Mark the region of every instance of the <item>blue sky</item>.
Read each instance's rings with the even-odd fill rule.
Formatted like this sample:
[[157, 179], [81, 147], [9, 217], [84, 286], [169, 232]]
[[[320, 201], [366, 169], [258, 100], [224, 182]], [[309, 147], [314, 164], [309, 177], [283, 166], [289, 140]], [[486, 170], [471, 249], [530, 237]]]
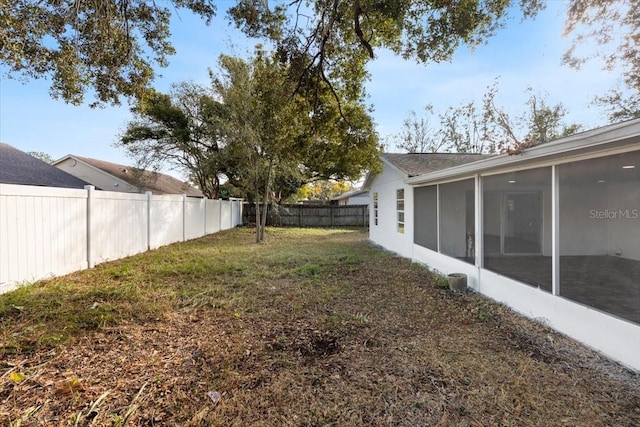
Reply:
[[[614, 86], [620, 74], [602, 71], [598, 63], [588, 63], [580, 72], [561, 65], [561, 57], [570, 40], [562, 38], [566, 1], [550, 1], [547, 9], [534, 20], [522, 22], [516, 17], [488, 43], [471, 52], [468, 48], [461, 48], [450, 63], [420, 65], [412, 61], [405, 61], [385, 51], [378, 51], [376, 60], [370, 64], [371, 81], [367, 85], [368, 101], [374, 108], [373, 116], [380, 136], [384, 138], [400, 131], [402, 122], [412, 110], [419, 113], [428, 102], [440, 111], [473, 99], [479, 100], [496, 77], [500, 77], [500, 90], [496, 103], [514, 114], [520, 114], [528, 97], [527, 87], [546, 94], [550, 104], [562, 102], [569, 112], [567, 121], [581, 123], [588, 129], [607, 123], [603, 113], [589, 104], [593, 97]], [[57, 159], [69, 153], [120, 163], [132, 164], [123, 151], [112, 145], [132, 117], [127, 106], [93, 109], [68, 105], [49, 97], [47, 80], [30, 80], [25, 84], [3, 77], [0, 81], [0, 140], [24, 151], [42, 151]], [[154, 84], [158, 90], [166, 91], [173, 82], [188, 80], [208, 84], [208, 68], [216, 69], [217, 58], [222, 53], [245, 57], [258, 41], [248, 41], [228, 24], [221, 9], [220, 15], [209, 28], [198, 18], [184, 11], [172, 20], [172, 40], [178, 54], [170, 58], [170, 67], [158, 70], [161, 75]]]

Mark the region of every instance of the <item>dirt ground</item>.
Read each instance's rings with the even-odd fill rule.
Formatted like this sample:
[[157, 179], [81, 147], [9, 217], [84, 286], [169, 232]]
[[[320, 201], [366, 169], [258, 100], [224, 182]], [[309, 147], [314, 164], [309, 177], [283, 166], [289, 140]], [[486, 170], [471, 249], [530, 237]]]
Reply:
[[238, 229], [107, 264], [0, 297], [0, 424], [10, 426], [547, 426], [640, 426], [640, 376], [545, 327], [477, 294], [455, 294], [444, 287], [442, 280], [425, 269], [369, 244], [364, 230], [268, 230], [266, 244], [255, 245], [251, 229]]

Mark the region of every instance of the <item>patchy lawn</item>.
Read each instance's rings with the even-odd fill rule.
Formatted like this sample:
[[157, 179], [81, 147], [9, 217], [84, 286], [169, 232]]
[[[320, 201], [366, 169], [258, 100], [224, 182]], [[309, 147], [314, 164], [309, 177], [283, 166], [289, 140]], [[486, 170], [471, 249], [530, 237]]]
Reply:
[[269, 229], [265, 244], [255, 245], [252, 229], [238, 229], [105, 264], [90, 270], [42, 282], [0, 296], [0, 424], [18, 426], [166, 426], [421, 426], [640, 426], [640, 376], [610, 362], [579, 345], [480, 296], [454, 294], [443, 288], [443, 281], [425, 269], [368, 244], [364, 231]]

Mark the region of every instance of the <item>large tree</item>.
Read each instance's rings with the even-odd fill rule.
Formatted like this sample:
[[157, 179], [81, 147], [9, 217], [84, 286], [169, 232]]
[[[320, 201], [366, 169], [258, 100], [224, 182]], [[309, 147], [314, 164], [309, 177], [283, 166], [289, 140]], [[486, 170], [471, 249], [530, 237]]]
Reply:
[[[279, 177], [288, 180], [300, 178], [299, 185], [307, 181], [323, 178], [345, 178], [356, 179], [366, 170], [378, 166], [378, 145], [372, 122], [362, 102], [363, 93], [335, 92], [326, 85], [318, 85], [291, 79], [290, 67], [275, 56], [258, 50], [254, 59], [249, 61], [222, 55], [220, 62], [220, 72], [214, 76], [214, 89], [226, 111], [223, 133], [232, 166], [228, 175], [230, 182], [253, 196], [256, 202], [262, 201], [265, 208], [269, 204], [274, 184]], [[256, 213], [257, 241], [262, 240], [266, 216], [266, 209], [260, 214], [259, 208]]]
[[[247, 35], [270, 39], [277, 47], [281, 59], [290, 63], [292, 71], [301, 87], [310, 71], [316, 82], [327, 84], [333, 89], [359, 91], [363, 80], [350, 77], [365, 74], [365, 63], [374, 57], [374, 48], [386, 47], [406, 58], [412, 58], [422, 62], [447, 60], [460, 44], [476, 45], [483, 42], [506, 22], [507, 15], [515, 0], [479, 0], [448, 2], [436, 0], [300, 0], [268, 2], [264, 0], [238, 0], [228, 10], [229, 15]], [[216, 13], [215, 0], [170, 0], [166, 3], [144, 0], [0, 0], [0, 63], [6, 66], [9, 75], [36, 78], [49, 75], [52, 79], [51, 92], [53, 96], [75, 104], [83, 103], [87, 92], [95, 94], [95, 104], [119, 103], [122, 98], [141, 98], [153, 79], [155, 68], [165, 66], [174, 49], [170, 41], [169, 23], [172, 13], [180, 9], [186, 9], [203, 17], [208, 24]], [[542, 0], [519, 0], [519, 5], [526, 17], [534, 14], [544, 6]]]
[[203, 192], [209, 198], [218, 198], [221, 176], [226, 172], [227, 164], [226, 155], [220, 135], [220, 129], [223, 119], [224, 107], [214, 99], [210, 88], [188, 82], [173, 85], [169, 94], [164, 94], [153, 91], [148, 92], [133, 109], [134, 119], [129, 123], [121, 136], [118, 145], [125, 149], [129, 155], [135, 159], [140, 167], [154, 169], [167, 165], [178, 167], [189, 174], [190, 178]]
[[524, 150], [533, 146], [545, 143], [574, 134], [582, 128], [581, 124], [565, 122], [567, 111], [561, 102], [551, 106], [546, 99], [546, 95], [535, 92], [531, 87], [526, 90], [529, 95], [524, 112], [517, 116], [509, 113], [503, 108], [496, 106], [495, 101], [495, 95], [485, 99], [486, 116], [494, 126], [497, 132], [495, 137], [497, 146], [500, 151], [512, 154], [519, 154]]
[[622, 89], [614, 89], [609, 93], [597, 98], [596, 102], [608, 110], [610, 120], [615, 121], [640, 117], [640, 0], [573, 0], [569, 3], [565, 34], [572, 36], [572, 46], [564, 56], [564, 62], [573, 67], [578, 68], [587, 61], [597, 59], [602, 61], [603, 69], [607, 71], [617, 68], [622, 69]]
[[175, 52], [170, 40], [169, 24], [172, 12], [182, 7], [202, 16], [208, 24], [215, 14], [214, 0], [172, 0], [167, 4], [146, 0], [0, 0], [0, 62], [8, 68], [8, 74], [34, 78], [50, 76], [52, 80], [50, 91], [53, 97], [75, 104], [81, 104], [88, 90], [95, 95], [94, 105], [107, 103], [118, 104], [123, 96], [127, 98], [139, 98], [149, 86], [154, 77], [154, 67], [167, 65], [168, 57]]
[[446, 140], [440, 136], [432, 122], [433, 112], [433, 106], [429, 104], [424, 107], [424, 114], [420, 116], [414, 111], [411, 111], [408, 117], [403, 122], [402, 127], [400, 132], [392, 137], [395, 146], [401, 150], [411, 153], [416, 153], [437, 152], [446, 147]]
[[[365, 73], [365, 63], [375, 56], [375, 48], [388, 48], [405, 58], [424, 63], [447, 60], [462, 43], [473, 46], [484, 42], [507, 22], [508, 15], [518, 10], [526, 18], [534, 15], [545, 6], [543, 0], [480, 0], [458, 1], [424, 0], [297, 0], [268, 2], [264, 0], [237, 0], [228, 10], [229, 17], [248, 35], [273, 41], [281, 57], [295, 65], [290, 69], [301, 83], [310, 70], [315, 79], [335, 87], [351, 85], [351, 90], [359, 90], [362, 79], [350, 80], [348, 76]], [[171, 15], [180, 9], [189, 10], [209, 23], [216, 13], [215, 0], [170, 0], [164, 4], [148, 0], [0, 0], [0, 62], [9, 76], [32, 78], [51, 76], [51, 95], [75, 104], [83, 103], [87, 92], [96, 97], [93, 105], [121, 102], [121, 98], [140, 98], [151, 84], [157, 67], [166, 66], [174, 50], [170, 40], [169, 26]], [[637, 36], [640, 31], [640, 0], [569, 0], [565, 32], [574, 36], [574, 46], [565, 57], [567, 63], [577, 67], [590, 57], [596, 56], [604, 60], [605, 67], [621, 66], [624, 71], [624, 83], [633, 92], [626, 98], [605, 96], [600, 100], [626, 101], [615, 118], [633, 117], [640, 98], [640, 50]], [[579, 47], [590, 46], [584, 40], [594, 40], [600, 49], [583, 51]]]
[[426, 138], [423, 123], [432, 122], [436, 114], [431, 106], [425, 109], [426, 117], [419, 117], [414, 113], [405, 120], [405, 129], [394, 139], [401, 141], [395, 145], [402, 150], [413, 152], [414, 145], [405, 143], [424, 138], [423, 146], [436, 148], [428, 151], [441, 151], [465, 153], [488, 153], [503, 152], [515, 154], [529, 147], [573, 134], [581, 129], [580, 125], [566, 123], [565, 118], [567, 111], [561, 103], [550, 105], [546, 99], [546, 95], [534, 92], [531, 88], [526, 89], [529, 95], [522, 112], [509, 112], [496, 104], [495, 100], [498, 93], [498, 80], [488, 86], [481, 103], [471, 100], [456, 107], [451, 106], [438, 116], [440, 124], [430, 127]]

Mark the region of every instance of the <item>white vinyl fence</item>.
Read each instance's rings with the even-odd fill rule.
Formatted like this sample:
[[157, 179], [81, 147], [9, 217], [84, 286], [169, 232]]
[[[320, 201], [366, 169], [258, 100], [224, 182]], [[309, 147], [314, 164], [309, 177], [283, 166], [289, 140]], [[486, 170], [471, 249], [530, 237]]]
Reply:
[[85, 190], [0, 184], [0, 293], [7, 292], [22, 283], [93, 267], [98, 263], [121, 258], [172, 243], [200, 237], [242, 224], [242, 200], [227, 201], [190, 198], [183, 195], [165, 195], [139, 194], [99, 191], [88, 185]]

